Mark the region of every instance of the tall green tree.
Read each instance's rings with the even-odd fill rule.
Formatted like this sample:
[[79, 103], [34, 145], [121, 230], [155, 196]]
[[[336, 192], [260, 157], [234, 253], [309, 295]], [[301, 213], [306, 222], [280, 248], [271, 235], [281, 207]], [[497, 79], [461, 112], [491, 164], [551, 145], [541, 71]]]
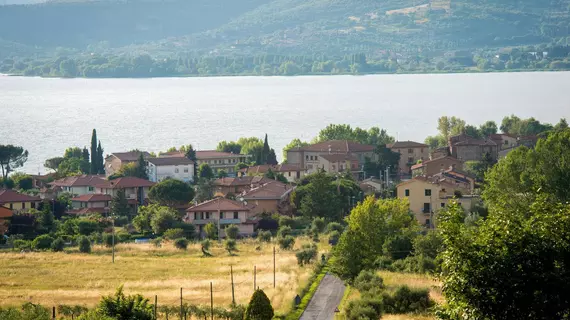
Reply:
[[149, 197], [152, 202], [167, 206], [186, 205], [194, 198], [195, 194], [194, 190], [191, 185], [182, 181], [175, 179], [167, 179], [160, 182], [153, 186], [150, 190]]
[[144, 158], [142, 152], [139, 156], [136, 167], [136, 171], [135, 176], [142, 179], [148, 180], [147, 163]]
[[9, 145], [0, 145], [0, 166], [2, 170], [2, 175], [3, 181], [7, 181], [8, 174], [17, 168], [22, 167], [28, 158], [28, 151], [19, 146]]
[[44, 166], [46, 168], [51, 169], [55, 171], [57, 171], [59, 166], [64, 160], [64, 158], [62, 157], [53, 157], [55, 158], [50, 158], [46, 160], [45, 159]]
[[214, 178], [215, 176], [213, 171], [211, 167], [206, 163], [202, 163], [199, 167], [198, 172], [198, 177], [201, 179], [205, 179], [210, 180]]
[[275, 150], [274, 149], [270, 149], [269, 153], [266, 160], [266, 164], [273, 165], [277, 165], [278, 163], [276, 156]]
[[304, 186], [298, 191], [293, 191], [298, 195], [302, 195], [300, 202], [300, 210], [304, 216], [312, 218], [318, 217], [322, 217], [334, 220], [338, 220], [340, 216], [340, 201], [337, 189], [331, 184], [332, 180], [325, 172], [320, 171], [312, 175], [310, 183]]
[[306, 142], [299, 140], [301, 139], [295, 138], [288, 144], [283, 148], [283, 160], [286, 161], [287, 161], [287, 151], [288, 151], [294, 148], [303, 147], [310, 145], [308, 144], [310, 143]]
[[112, 198], [111, 205], [111, 214], [115, 215], [116, 216], [121, 216], [121, 217], [130, 215], [130, 209], [128, 205], [128, 201], [126, 197], [126, 194], [124, 189], [118, 189], [115, 196]]
[[220, 142], [219, 142], [216, 148], [217, 151], [224, 152], [232, 153], [236, 154], [240, 154], [241, 150], [241, 145], [233, 141], [222, 141]]
[[97, 161], [98, 173], [100, 174], [104, 174], [105, 172], [104, 158], [103, 153], [103, 149], [101, 145], [101, 141], [98, 142], [97, 151]]
[[268, 157], [270, 152], [270, 148], [268, 142], [268, 137], [266, 133], [265, 136], [262, 152], [261, 159], [262, 162], [259, 164], [267, 164]]
[[91, 142], [91, 148], [90, 152], [91, 156], [90, 167], [91, 168], [90, 173], [92, 174], [96, 174], [99, 172], [98, 161], [97, 154], [98, 156], [97, 149], [97, 141], [98, 143], [96, 129], [93, 129], [92, 133]]
[[88, 163], [89, 163], [90, 160], [90, 156], [89, 151], [85, 146], [82, 151], [82, 160]]
[[273, 319], [274, 311], [270, 301], [266, 294], [261, 290], [257, 289], [252, 296], [246, 310], [244, 320], [269, 320]]
[[443, 116], [438, 119], [438, 125], [437, 129], [445, 140], [448, 141], [449, 137], [463, 133], [465, 130], [466, 122], [463, 120], [454, 116], [451, 117]]
[[498, 130], [497, 124], [493, 121], [487, 121], [479, 127], [479, 130], [482, 136], [484, 137], [488, 137], [493, 134], [495, 134], [499, 131]]

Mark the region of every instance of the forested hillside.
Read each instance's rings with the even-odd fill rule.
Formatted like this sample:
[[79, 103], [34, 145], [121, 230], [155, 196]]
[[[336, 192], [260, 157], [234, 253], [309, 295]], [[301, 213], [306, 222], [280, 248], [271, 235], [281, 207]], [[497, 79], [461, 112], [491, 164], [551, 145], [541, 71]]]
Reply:
[[[124, 62], [145, 53], [179, 74], [200, 74], [197, 60], [214, 59], [217, 65], [227, 63], [229, 57], [235, 67], [224, 66], [206, 74], [227, 74], [239, 69], [238, 74], [287, 74], [278, 70], [283, 62], [291, 61], [298, 65], [299, 72], [312, 71], [314, 63], [332, 61], [339, 64], [327, 69], [343, 73], [364, 70], [354, 64], [353, 55], [365, 54], [364, 63], [381, 60], [380, 67], [369, 69], [365, 72], [387, 71], [415, 69], [443, 71], [472, 68], [506, 70], [508, 61], [512, 69], [542, 69], [554, 65], [558, 70], [570, 67], [565, 48], [570, 40], [570, 0], [193, 0], [67, 1], [49, 1], [45, 4], [0, 6], [0, 59], [12, 59], [0, 66], [4, 73], [12, 69], [11, 62], [27, 57], [43, 61], [14, 68], [12, 72], [47, 75], [37, 70], [45, 64], [45, 58], [74, 57], [81, 64], [87, 64], [85, 56], [102, 55], [107, 60]], [[280, 56], [266, 73], [260, 64], [242, 70], [232, 61], [236, 58], [241, 66], [258, 61], [268, 54]], [[542, 54], [546, 49], [562, 51], [562, 56], [554, 60]], [[527, 53], [511, 55], [512, 47]], [[176, 64], [163, 59], [183, 60]], [[50, 74], [59, 65], [51, 65]], [[116, 73], [104, 71], [100, 76]]]

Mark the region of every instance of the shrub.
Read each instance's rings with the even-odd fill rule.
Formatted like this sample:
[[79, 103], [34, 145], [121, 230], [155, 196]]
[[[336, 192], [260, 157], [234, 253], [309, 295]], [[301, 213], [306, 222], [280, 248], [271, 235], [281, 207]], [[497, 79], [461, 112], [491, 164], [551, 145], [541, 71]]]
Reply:
[[92, 233], [92, 234], [88, 236], [92, 243], [99, 244], [101, 244], [103, 240], [102, 234], [100, 233]]
[[332, 222], [328, 224], [326, 228], [326, 232], [329, 233], [336, 231], [340, 234], [344, 231], [344, 228], [340, 223], [336, 222]]
[[279, 228], [286, 227], [286, 226], [291, 228], [293, 227], [295, 222], [294, 221], [291, 217], [285, 216], [283, 216], [279, 218]]
[[204, 226], [204, 232], [206, 233], [206, 237], [209, 239], [214, 240], [218, 238], [218, 232], [217, 227], [213, 222], [212, 224], [211, 222]]
[[175, 226], [176, 228], [181, 229], [184, 231], [184, 237], [185, 237], [189, 240], [196, 238], [196, 229], [194, 225], [189, 223], [179, 222], [175, 224]]
[[226, 237], [226, 238], [236, 240], [239, 235], [239, 227], [235, 225], [228, 225], [224, 230]]
[[354, 281], [354, 287], [358, 289], [362, 293], [378, 292], [384, 288], [383, 279], [374, 272], [372, 271], [364, 270], [358, 275]]
[[391, 270], [395, 271], [411, 273], [429, 273], [437, 271], [439, 267], [434, 260], [428, 257], [422, 255], [417, 256], [410, 256], [403, 260], [398, 260], [393, 262], [391, 266]]
[[391, 295], [386, 292], [383, 296], [384, 306], [386, 313], [400, 314], [416, 312], [425, 312], [434, 305], [433, 301], [429, 298], [429, 291], [426, 289], [411, 289], [406, 286], [401, 286]]
[[389, 257], [383, 256], [381, 256], [377, 258], [374, 263], [374, 267], [377, 269], [384, 270], [393, 270], [392, 266], [393, 262], [393, 260]]
[[162, 245], [162, 240], [164, 240], [160, 237], [156, 238], [149, 241], [157, 248], [160, 248]]
[[33, 304], [28, 302], [23, 304], [20, 308], [9, 307], [5, 309], [0, 308], [0, 319], [5, 320], [52, 320], [50, 311], [46, 308], [38, 304]]
[[258, 240], [261, 242], [270, 242], [271, 240], [272, 235], [270, 231], [260, 231], [258, 234]]
[[339, 239], [340, 239], [341, 234], [338, 231], [334, 230], [336, 231], [332, 231], [329, 235], [329, 242], [331, 245], [335, 245], [337, 244]]
[[85, 236], [80, 236], [78, 240], [79, 246], [79, 251], [83, 253], [90, 253], [91, 251], [91, 243], [89, 239]]
[[278, 241], [280, 248], [284, 250], [288, 250], [292, 249], [295, 243], [295, 239], [291, 236], [287, 236], [283, 238], [280, 238]]
[[318, 232], [318, 233], [322, 233], [325, 229], [326, 226], [325, 219], [321, 217], [316, 217], [312, 222], [312, 229]]
[[206, 239], [201, 242], [201, 250], [204, 256], [212, 256], [209, 250], [211, 243], [209, 239]]
[[287, 226], [280, 227], [277, 234], [278, 237], [283, 238], [291, 235], [292, 231], [291, 227]]
[[51, 236], [47, 235], [40, 235], [33, 240], [32, 244], [32, 248], [35, 250], [43, 250], [50, 249], [52, 244], [54, 240]]
[[434, 231], [430, 231], [425, 235], [421, 235], [415, 238], [413, 242], [414, 255], [423, 255], [430, 258], [435, 259], [439, 253], [443, 250], [443, 240], [439, 232]]
[[13, 240], [13, 247], [18, 250], [31, 250], [32, 245], [30, 241], [18, 239], [17, 240]]
[[123, 243], [127, 242], [131, 240], [131, 236], [129, 233], [122, 231], [117, 233], [116, 234], [116, 238], [115, 238], [118, 243]]
[[114, 222], [115, 226], [122, 227], [128, 224], [129, 222], [129, 220], [127, 216], [117, 216], [119, 217], [115, 217]]
[[227, 239], [225, 242], [225, 248], [228, 252], [231, 256], [235, 250], [236, 252], [237, 250], [237, 245], [236, 240], [232, 239]]
[[180, 228], [172, 228], [174, 229], [169, 229], [164, 232], [163, 237], [164, 239], [171, 240], [179, 239], [180, 238], [184, 238], [185, 236], [184, 230]]
[[122, 290], [122, 285], [113, 296], [106, 296], [102, 298], [97, 309], [98, 313], [105, 316], [111, 317], [114, 319], [126, 319], [149, 320], [153, 320], [153, 310], [152, 306], [147, 299], [141, 296], [141, 295], [125, 296]]
[[375, 320], [379, 319], [382, 313], [383, 306], [382, 305], [382, 300], [377, 298], [366, 298], [349, 302], [346, 308], [346, 318], [349, 320]]
[[113, 241], [117, 241], [115, 240], [117, 239], [113, 240], [113, 234], [111, 233], [104, 233], [102, 236], [103, 241], [102, 242], [105, 246], [110, 248], [111, 247], [113, 246]]
[[314, 245], [307, 245], [303, 246], [302, 250], [296, 253], [297, 260], [299, 265], [302, 266], [306, 264], [308, 264], [317, 257], [317, 246], [313, 244]]
[[174, 246], [178, 249], [182, 250], [186, 250], [188, 245], [188, 240], [185, 238], [179, 238], [174, 240]]
[[405, 235], [398, 235], [388, 238], [385, 242], [383, 246], [383, 250], [385, 255], [390, 256], [394, 260], [403, 259], [411, 255], [413, 247], [412, 242], [413, 239], [409, 236], [404, 234]]
[[279, 226], [279, 219], [280, 219], [279, 215], [272, 216], [266, 213], [261, 213], [261, 218], [258, 222], [258, 224], [257, 228], [261, 230], [278, 230]]
[[65, 243], [63, 239], [60, 237], [59, 237], [53, 241], [51, 245], [51, 250], [55, 252], [60, 252], [64, 250]]
[[77, 228], [77, 232], [78, 234], [87, 236], [93, 234], [91, 233], [97, 232], [100, 228], [100, 224], [95, 221], [84, 219], [78, 219], [77, 223], [76, 224]]
[[254, 292], [248, 305], [246, 311], [244, 319], [247, 320], [271, 320], [274, 315], [274, 311], [270, 301], [266, 295], [263, 291], [258, 289]]

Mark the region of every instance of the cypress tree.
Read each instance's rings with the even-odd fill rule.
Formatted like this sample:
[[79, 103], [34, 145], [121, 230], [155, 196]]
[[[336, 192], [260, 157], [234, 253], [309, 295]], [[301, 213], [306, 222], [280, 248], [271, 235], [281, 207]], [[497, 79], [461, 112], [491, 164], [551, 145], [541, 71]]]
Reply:
[[88, 164], [90, 160], [90, 156], [89, 151], [85, 146], [82, 151], [82, 160], [86, 161]]
[[261, 162], [263, 162], [259, 164], [267, 164], [267, 159], [269, 155], [270, 151], [270, 150], [268, 142], [268, 137], [266, 133], [265, 136], [263, 148], [261, 156]]
[[99, 141], [97, 149], [97, 172], [100, 174], [104, 174], [105, 172], [103, 154], [103, 148], [102, 150], [101, 142]]
[[97, 136], [96, 129], [93, 129], [91, 141], [91, 156], [90, 173], [92, 174], [96, 174], [98, 173], [97, 146]]
[[146, 162], [143, 157], [143, 155], [144, 154], [140, 153], [138, 160], [136, 171], [136, 176], [139, 178], [144, 179], [148, 179], [147, 166]]
[[247, 307], [244, 320], [271, 320], [274, 315], [274, 311], [270, 301], [266, 295], [263, 291], [258, 289], [254, 293]]

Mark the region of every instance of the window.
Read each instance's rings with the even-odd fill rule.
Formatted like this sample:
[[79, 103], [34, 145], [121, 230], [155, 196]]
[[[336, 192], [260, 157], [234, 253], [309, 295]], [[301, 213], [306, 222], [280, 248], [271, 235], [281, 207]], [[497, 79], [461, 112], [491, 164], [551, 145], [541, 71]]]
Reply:
[[431, 211], [431, 204], [429, 203], [424, 203], [423, 212], [424, 213], [430, 213]]
[[413, 149], [408, 149], [408, 153], [411, 154], [413, 153]]
[[424, 151], [423, 147], [422, 149], [421, 147], [421, 153], [425, 152]]
[[445, 208], [445, 203], [441, 203], [441, 208]]
[[220, 219], [224, 219], [224, 212], [220, 212]]
[[184, 168], [184, 173], [188, 173], [189, 172], [189, 168], [187, 167]]
[[13, 205], [14, 204], [10, 203], [9, 208], [12, 209], [13, 209]]
[[88, 187], [88, 191], [94, 191], [94, 187], [90, 186]]
[[414, 164], [414, 158], [413, 157], [409, 157], [408, 159], [408, 163], [412, 164], [413, 162]]
[[430, 219], [426, 219], [425, 225], [428, 226], [432, 225], [431, 224], [430, 221], [431, 223]]
[[429, 189], [425, 189], [425, 196], [431, 196], [432, 192], [431, 191], [433, 190]]
[[234, 216], [233, 214], [234, 218], [235, 219], [239, 219], [239, 213], [238, 212], [234, 212]]
[[408, 197], [410, 196], [410, 190], [409, 189], [405, 189], [405, 196]]
[[179, 173], [179, 168], [175, 168], [175, 173]]
[[22, 202], [22, 209], [25, 209], [26, 205], [25, 207], [26, 203], [24, 202]]
[[291, 172], [288, 172], [288, 176], [291, 177]]
[[306, 156], [306, 160], [309, 160], [309, 156], [307, 154]]
[[36, 208], [36, 203], [34, 202], [31, 203], [31, 208]]
[[333, 171], [336, 170], [336, 165], [332, 165], [332, 169]]

